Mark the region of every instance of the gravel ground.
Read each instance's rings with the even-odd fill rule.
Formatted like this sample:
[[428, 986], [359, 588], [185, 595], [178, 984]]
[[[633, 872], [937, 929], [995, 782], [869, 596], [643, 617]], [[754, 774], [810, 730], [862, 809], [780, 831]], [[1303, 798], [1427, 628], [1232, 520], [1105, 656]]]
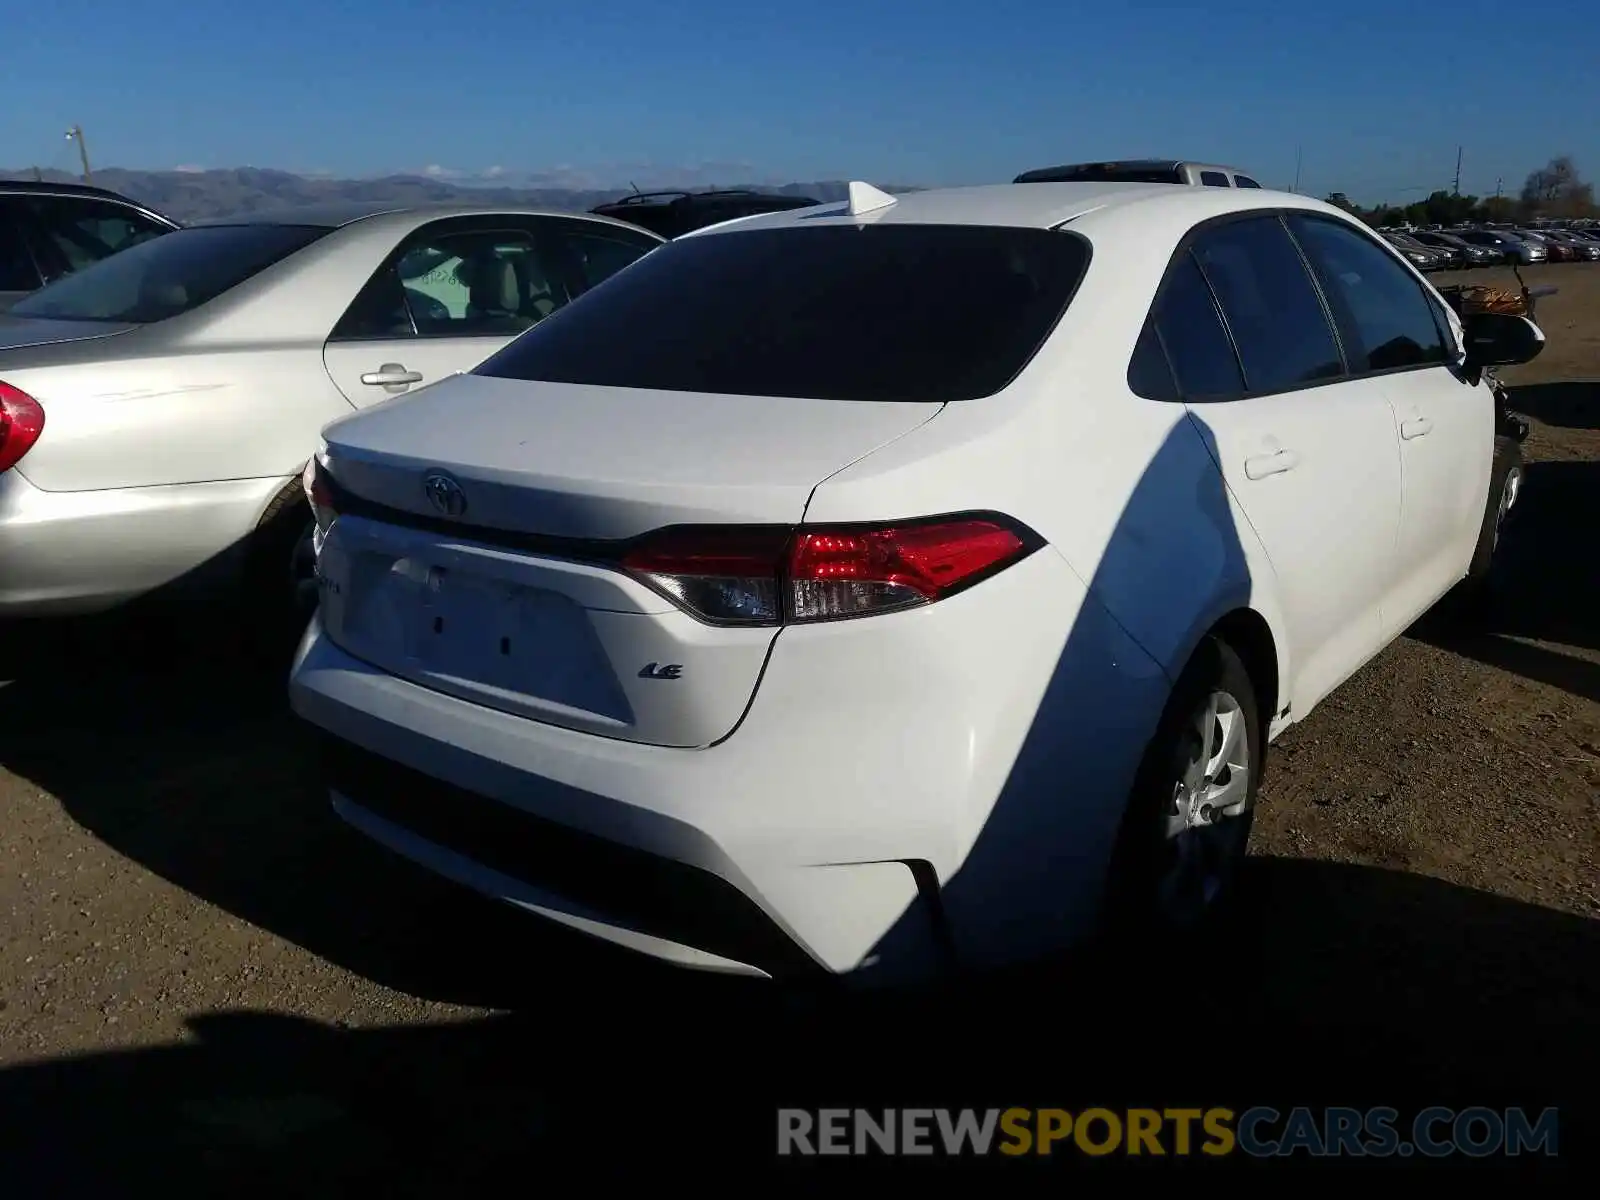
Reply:
[[1539, 360], [1508, 374], [1534, 426], [1527, 483], [1508, 545], [1512, 577], [1492, 628], [1469, 637], [1426, 621], [1380, 656], [1278, 744], [1267, 772], [1244, 919], [1232, 942], [1190, 953], [1092, 954], [946, 994], [800, 1006], [760, 988], [663, 971], [525, 920], [421, 875], [349, 834], [330, 816], [274, 674], [224, 650], [213, 624], [161, 612], [0, 632], [0, 957], [0, 1161], [20, 1196], [152, 1180], [336, 1194], [379, 1184], [395, 1194], [464, 1185], [582, 1151], [593, 1167], [628, 1165], [636, 1148], [697, 1156], [770, 1146], [771, 1103], [1172, 1103], [1563, 1104], [1563, 1155], [1585, 1145], [1600, 979], [1600, 264], [1525, 271], [1562, 289], [1539, 308], [1551, 345]]

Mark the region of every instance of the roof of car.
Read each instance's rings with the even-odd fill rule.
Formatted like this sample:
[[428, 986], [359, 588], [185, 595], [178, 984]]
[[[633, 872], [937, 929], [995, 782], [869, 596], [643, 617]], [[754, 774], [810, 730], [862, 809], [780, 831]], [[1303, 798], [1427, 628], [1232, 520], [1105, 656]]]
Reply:
[[432, 220], [451, 217], [500, 216], [510, 215], [570, 218], [621, 225], [626, 224], [588, 213], [519, 206], [514, 204], [478, 205], [456, 203], [418, 204], [372, 201], [351, 201], [328, 204], [289, 206], [190, 221], [190, 227], [254, 225], [289, 225], [322, 227], [332, 229], [375, 218], [394, 218], [398, 224], [421, 219]]
[[0, 194], [38, 195], [60, 197], [79, 197], [87, 199], [101, 199], [132, 206], [142, 211], [161, 218], [169, 223], [176, 223], [151, 206], [116, 191], [96, 186], [78, 183], [9, 179], [0, 179]]
[[817, 207], [744, 217], [683, 235], [693, 237], [784, 227], [802, 227], [817, 223], [879, 223], [962, 224], [1052, 228], [1094, 213], [1113, 212], [1135, 205], [1192, 222], [1229, 212], [1260, 208], [1298, 207], [1318, 211], [1339, 211], [1324, 203], [1301, 195], [1268, 190], [1182, 187], [1158, 183], [1087, 182], [1073, 183], [1004, 184], [919, 191], [898, 195], [893, 204], [851, 216], [848, 201], [831, 202]]

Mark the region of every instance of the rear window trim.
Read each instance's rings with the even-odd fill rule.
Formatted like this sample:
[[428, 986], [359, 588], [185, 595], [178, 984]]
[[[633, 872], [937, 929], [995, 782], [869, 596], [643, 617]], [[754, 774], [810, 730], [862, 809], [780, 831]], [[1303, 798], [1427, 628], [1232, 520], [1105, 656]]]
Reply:
[[[953, 399], [945, 397], [915, 401], [903, 400], [880, 400], [871, 402], [886, 403], [966, 403], [991, 399], [1008, 390], [1036, 363], [1072, 307], [1095, 262], [1095, 247], [1093, 241], [1065, 223], [1048, 226], [1023, 226], [937, 222], [905, 222], [901, 227], [940, 228], [973, 228], [1012, 231], [1027, 230], [1054, 237], [1068, 237], [1076, 242], [1082, 255], [1081, 264], [1070, 286], [1065, 290], [1059, 307], [1033, 346], [1001, 384], [983, 395]], [[483, 370], [504, 354], [514, 349], [514, 344], [509, 344], [474, 368], [470, 373], [490, 378], [503, 378], [526, 382], [568, 382], [523, 379], [519, 376], [490, 374]], [[773, 228], [759, 229], [732, 229], [709, 236], [720, 237], [758, 236], [775, 232]], [[833, 399], [829, 397], [778, 397], [773, 399]], [[619, 385], [578, 384], [574, 386], [615, 386]], [[751, 392], [749, 399], [761, 398]]]

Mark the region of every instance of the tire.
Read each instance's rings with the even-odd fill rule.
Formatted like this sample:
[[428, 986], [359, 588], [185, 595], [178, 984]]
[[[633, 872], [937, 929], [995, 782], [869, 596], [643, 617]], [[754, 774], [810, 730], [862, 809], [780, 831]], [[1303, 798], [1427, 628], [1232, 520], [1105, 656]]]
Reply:
[[[1190, 936], [1214, 925], [1230, 907], [1251, 830], [1264, 755], [1265, 733], [1252, 680], [1237, 653], [1220, 639], [1209, 638], [1200, 645], [1176, 683], [1137, 772], [1113, 854], [1107, 890], [1108, 927], [1114, 932], [1171, 937]], [[1187, 826], [1174, 837], [1171, 829], [1187, 802], [1181, 789], [1184, 765], [1197, 757], [1200, 719], [1220, 697], [1225, 700], [1212, 727], [1224, 731], [1236, 727], [1244, 755], [1227, 755], [1229, 769], [1214, 772], [1216, 788], [1242, 773], [1237, 799], [1225, 805], [1221, 817], [1213, 813], [1209, 823]], [[1212, 868], [1180, 882], [1178, 877], [1209, 857]], [[1185, 850], [1204, 851], [1200, 860], [1191, 859]]]
[[249, 620], [246, 639], [271, 652], [296, 642], [317, 605], [313, 560], [307, 558], [313, 518], [298, 479], [279, 492], [266, 509], [248, 543], [242, 579], [242, 603]]
[[1519, 493], [1525, 473], [1525, 465], [1521, 445], [1510, 437], [1496, 437], [1490, 481], [1480, 533], [1465, 577], [1457, 587], [1452, 598], [1457, 611], [1468, 616], [1480, 615], [1491, 606], [1497, 589], [1495, 567], [1507, 524], [1507, 515]]

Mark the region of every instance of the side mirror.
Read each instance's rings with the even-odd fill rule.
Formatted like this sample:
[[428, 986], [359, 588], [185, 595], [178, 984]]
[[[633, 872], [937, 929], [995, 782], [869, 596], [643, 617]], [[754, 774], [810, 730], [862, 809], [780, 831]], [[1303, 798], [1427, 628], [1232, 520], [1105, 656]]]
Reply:
[[1541, 354], [1546, 339], [1537, 324], [1523, 316], [1504, 313], [1484, 312], [1468, 314], [1463, 320], [1463, 327], [1466, 356], [1465, 364], [1469, 369], [1526, 363]]

